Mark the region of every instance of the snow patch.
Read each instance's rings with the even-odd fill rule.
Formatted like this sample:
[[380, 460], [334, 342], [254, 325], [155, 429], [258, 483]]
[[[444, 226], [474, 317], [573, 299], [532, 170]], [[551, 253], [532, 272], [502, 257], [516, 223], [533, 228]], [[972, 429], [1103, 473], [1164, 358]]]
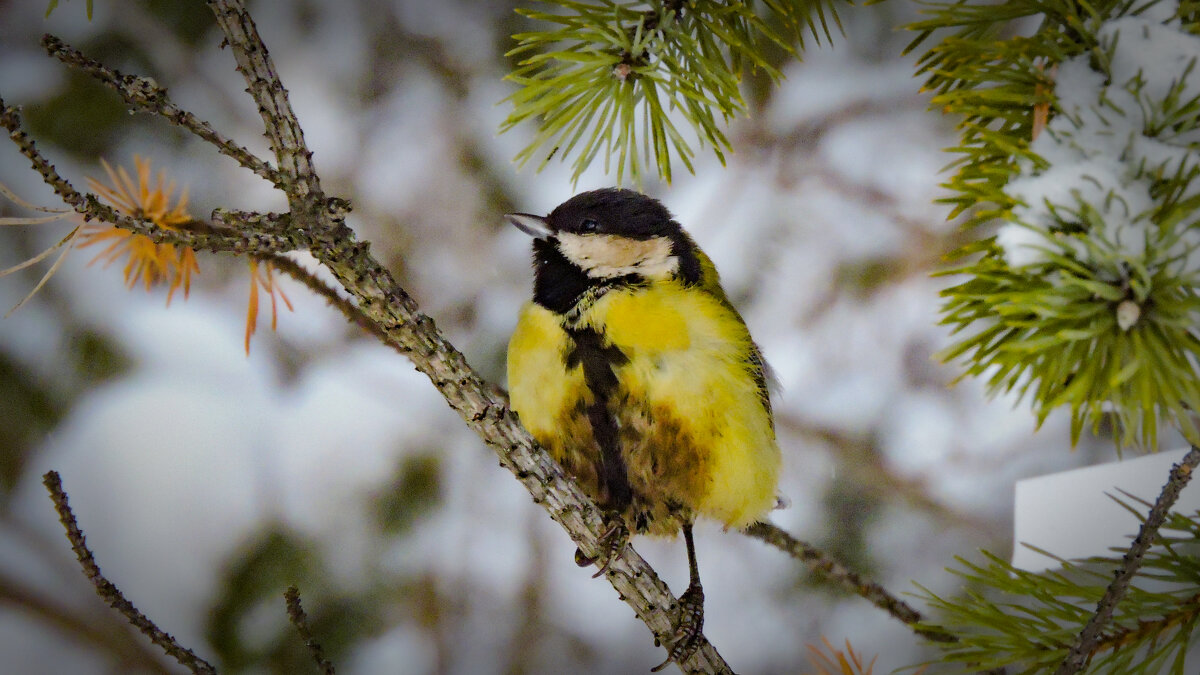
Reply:
[[[1073, 233], [1085, 231], [1120, 256], [1151, 266], [1173, 259], [1182, 261], [1184, 273], [1194, 273], [1200, 268], [1197, 235], [1188, 231], [1171, 243], [1169, 228], [1159, 227], [1153, 194], [1157, 182], [1195, 169], [1200, 129], [1180, 128], [1169, 120], [1173, 110], [1199, 96], [1200, 37], [1185, 33], [1175, 18], [1177, 2], [1158, 2], [1139, 14], [1109, 21], [1097, 32], [1104, 50], [1111, 55], [1106, 73], [1095, 70], [1091, 54], [1081, 55], [1058, 65], [1055, 90], [1060, 111], [1030, 148], [1050, 166], [1024, 162], [1019, 174], [1009, 182], [1005, 191], [1019, 202], [1012, 212], [1012, 221], [1001, 227], [997, 240], [1010, 267], [1021, 268], [1046, 262], [1048, 251], [1062, 252], [1093, 267], [1103, 267], [1094, 249], [1087, 249]], [[1200, 181], [1193, 181], [1184, 195], [1200, 193]]]

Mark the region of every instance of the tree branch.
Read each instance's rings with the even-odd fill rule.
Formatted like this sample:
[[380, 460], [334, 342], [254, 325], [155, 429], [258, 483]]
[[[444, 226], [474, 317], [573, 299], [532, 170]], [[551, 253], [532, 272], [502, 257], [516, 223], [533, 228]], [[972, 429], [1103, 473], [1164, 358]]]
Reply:
[[314, 639], [308, 624], [307, 616], [303, 609], [298, 588], [294, 586], [289, 586], [284, 594], [289, 619], [304, 642], [315, 662], [325, 675], [335, 675], [335, 667], [325, 658], [322, 648]]
[[218, 151], [236, 160], [244, 167], [279, 187], [284, 179], [274, 167], [218, 132], [207, 122], [176, 106], [168, 99], [167, 90], [148, 77], [124, 74], [86, 56], [52, 34], [44, 34], [41, 43], [51, 56], [92, 76], [115, 91], [131, 106], [135, 109], [163, 116], [173, 124], [182, 127], [215, 146]]
[[897, 619], [913, 628], [916, 633], [932, 641], [945, 642], [955, 642], [958, 638], [943, 631], [918, 625], [923, 619], [920, 613], [875, 582], [865, 578], [829, 557], [821, 550], [794, 537], [774, 524], [760, 521], [749, 526], [742, 533], [760, 540], [783, 551], [806, 565], [811, 570], [822, 575], [839, 586], [864, 598]]
[[394, 348], [397, 346], [388, 342], [384, 331], [367, 316], [349, 299], [339, 294], [336, 290], [314, 275], [292, 258], [284, 255], [270, 255], [268, 256], [256, 256], [260, 261], [268, 262], [278, 271], [286, 274], [303, 284], [314, 293], [326, 299], [329, 305], [341, 312], [347, 319], [375, 337], [382, 343]]
[[1137, 536], [1125, 554], [1123, 564], [1097, 605], [1096, 611], [1081, 631], [1070, 651], [1056, 671], [1054, 675], [1073, 675], [1083, 669], [1101, 644], [1103, 630], [1128, 589], [1133, 577], [1141, 566], [1145, 554], [1154, 541], [1158, 532], [1183, 489], [1191, 479], [1192, 472], [1200, 462], [1200, 448], [1193, 444], [1190, 450], [1179, 463], [1174, 465], [1170, 473], [1169, 479], [1141, 527]]
[[43, 483], [49, 492], [73, 550], [85, 575], [103, 600], [123, 615], [129, 623], [149, 638], [167, 654], [194, 673], [215, 675], [215, 668], [190, 650], [180, 645], [173, 636], [163, 631], [132, 604], [115, 585], [103, 576], [93, 554], [87, 547], [84, 534], [80, 529], [68, 503], [68, 498], [62, 487], [60, 476], [56, 471], [50, 471], [43, 475]]
[[306, 147], [301, 127], [290, 105], [287, 92], [279, 78], [273, 63], [252, 19], [241, 0], [210, 0], [208, 4], [226, 38], [223, 44], [230, 48], [237, 63], [237, 68], [248, 84], [248, 92], [256, 102], [280, 171], [286, 179], [277, 184], [288, 196], [292, 212], [301, 211], [321, 199], [323, 194], [311, 159], [313, 154]]
[[81, 193], [74, 188], [37, 149], [35, 141], [23, 129], [19, 111], [16, 107], [8, 106], [0, 97], [0, 126], [7, 130], [11, 139], [23, 155], [30, 160], [32, 167], [66, 204], [71, 207], [87, 221], [99, 220], [148, 237], [155, 242], [165, 242], [200, 250], [267, 255], [281, 253], [303, 247], [305, 240], [301, 232], [289, 230], [287, 236], [265, 228], [224, 229], [195, 219], [173, 229], [160, 228], [150, 221], [127, 216], [100, 201], [95, 195]]
[[81, 615], [57, 604], [53, 599], [36, 594], [27, 582], [0, 574], [0, 604], [7, 604], [24, 611], [71, 638], [98, 650], [103, 650], [112, 656], [122, 668], [137, 669], [164, 675], [170, 675], [174, 670], [161, 660], [161, 655], [144, 645], [143, 641], [122, 624], [97, 621], [94, 611]]
[[1166, 612], [1157, 618], [1149, 620], [1139, 619], [1137, 627], [1119, 627], [1111, 633], [1100, 635], [1096, 642], [1095, 648], [1091, 650], [1091, 654], [1120, 649], [1155, 636], [1163, 635], [1172, 628], [1194, 622], [1200, 615], [1200, 593], [1197, 593], [1179, 603], [1178, 607], [1171, 611]]

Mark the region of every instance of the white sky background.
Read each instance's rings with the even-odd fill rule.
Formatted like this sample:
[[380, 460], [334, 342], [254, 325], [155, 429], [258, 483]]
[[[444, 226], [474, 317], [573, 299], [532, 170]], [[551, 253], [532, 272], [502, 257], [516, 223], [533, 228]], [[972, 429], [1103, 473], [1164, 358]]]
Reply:
[[[318, 539], [338, 582], [350, 586], [368, 569], [432, 573], [436, 584], [469, 593], [447, 655], [411, 620], [403, 619], [338, 668], [344, 673], [403, 672], [497, 672], [514, 649], [529, 648], [532, 671], [640, 672], [661, 660], [662, 652], [607, 583], [574, 566], [571, 544], [405, 360], [357, 332], [300, 286], [285, 284], [297, 311], [281, 315], [277, 334], [261, 329], [248, 359], [241, 348], [247, 282], [241, 268], [201, 253], [199, 288], [164, 310], [162, 292], [125, 291], [116, 270], [85, 266], [89, 251], [74, 254], [40, 296], [0, 325], [0, 348], [43, 387], [77, 397], [63, 424], [44, 439], [0, 520], [0, 583], [16, 583], [75, 611], [105, 617], [72, 562], [39, 477], [58, 469], [102, 568], [143, 611], [204, 656], [203, 619], [221, 566], [255, 526], [274, 518]], [[872, 575], [895, 593], [913, 591], [912, 579], [940, 593], [954, 588], [943, 567], [981, 547], [1008, 554], [1014, 480], [1114, 456], [1106, 440], [1069, 452], [1066, 418], [1054, 414], [1035, 436], [1032, 413], [1008, 399], [986, 401], [978, 381], [947, 387], [957, 372], [930, 359], [948, 338], [937, 322], [938, 290], [951, 281], [930, 278], [955, 229], [935, 200], [953, 123], [930, 112], [901, 48], [911, 37], [891, 28], [910, 15], [904, 4], [846, 11], [849, 36], [793, 65], [766, 109], [731, 128], [735, 151], [726, 168], [702, 153], [696, 175], [649, 185], [712, 257], [783, 386], [774, 397], [791, 508], [772, 519], [802, 539], [833, 544], [859, 517]], [[576, 192], [612, 183], [595, 169], [572, 188], [567, 168], [555, 163], [540, 175], [510, 165], [531, 129], [496, 137], [509, 87], [494, 47], [504, 14], [475, 3], [414, 3], [312, 3], [306, 33], [289, 3], [255, 3], [255, 17], [292, 98], [327, 191], [352, 200], [351, 223], [475, 366], [494, 379], [502, 377], [505, 342], [530, 286], [527, 237], [501, 224], [479, 181], [457, 158], [469, 146], [519, 210], [543, 213]], [[843, 599], [799, 584], [807, 578], [794, 562], [758, 543], [707, 524], [696, 541], [707, 598], [706, 635], [739, 672], [794, 672], [807, 666], [804, 643], [850, 641], [884, 672], [918, 661], [924, 653], [907, 628], [856, 597]], [[214, 27], [194, 54], [155, 35], [152, 20], [98, 1], [93, 24], [82, 21], [82, 1], [63, 3], [48, 21], [40, 2], [0, 4], [0, 96], [31, 109], [53, 94], [66, 71], [44, 56], [36, 40], [47, 30], [74, 44], [113, 29], [151, 53], [174, 100], [256, 150], [265, 151], [254, 110]], [[193, 214], [205, 216], [211, 208], [282, 209], [282, 198], [198, 141], [176, 144], [163, 122], [137, 116], [108, 161], [129, 165], [138, 151], [191, 189]], [[434, 450], [442, 460], [443, 505], [395, 549], [369, 539], [363, 500], [383, 487], [404, 456]], [[0, 654], [20, 672], [108, 673], [94, 652], [0, 601]], [[469, 76], [456, 100], [419, 59], [376, 65], [366, 36], [386, 21], [452, 44], [453, 68]], [[73, 393], [60, 356], [72, 333], [87, 329], [106, 335], [135, 360], [131, 371], [93, 388]], [[512, 644], [530, 570], [541, 570], [543, 619], [559, 630], [534, 646]], [[687, 586], [683, 543], [637, 539], [634, 543], [677, 591]], [[0, 145], [0, 180], [33, 201], [54, 204], [11, 145]], [[75, 184], [100, 171], [48, 145], [44, 149]], [[12, 307], [37, 280], [32, 273], [0, 280], [0, 306]], [[31, 242], [0, 230], [0, 268], [17, 262]], [[368, 102], [356, 94], [373, 68], [389, 89]], [[285, 622], [282, 600], [259, 615], [266, 628]], [[864, 290], [862, 273], [881, 269], [883, 281]], [[66, 231], [60, 227], [32, 239], [47, 244]]]

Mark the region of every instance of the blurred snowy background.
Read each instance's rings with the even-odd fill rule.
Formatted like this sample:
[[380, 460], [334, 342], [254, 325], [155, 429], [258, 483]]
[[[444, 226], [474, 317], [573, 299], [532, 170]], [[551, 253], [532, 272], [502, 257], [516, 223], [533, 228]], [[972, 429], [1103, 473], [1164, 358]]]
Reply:
[[[56, 468], [104, 572], [158, 624], [228, 672], [309, 672], [313, 667], [285, 616], [281, 592], [299, 584], [318, 639], [343, 673], [643, 673], [664, 655], [607, 583], [574, 566], [572, 544], [407, 362], [352, 326], [301, 287], [284, 281], [296, 311], [281, 314], [277, 333], [260, 329], [248, 358], [241, 349], [247, 283], [243, 262], [201, 254], [198, 288], [164, 308], [164, 291], [125, 290], [117, 265], [105, 270], [77, 250], [35, 299], [0, 324], [0, 652], [8, 673], [177, 672], [99, 602], [76, 567], [39, 477]], [[975, 380], [949, 387], [957, 372], [930, 357], [949, 340], [937, 322], [938, 290], [951, 281], [929, 277], [963, 237], [936, 198], [954, 122], [927, 110], [899, 25], [915, 16], [912, 4], [896, 2], [843, 12], [847, 35], [787, 66], [781, 88], [748, 82], [753, 114], [730, 129], [735, 151], [726, 168], [703, 154], [695, 175], [649, 185], [712, 257], [782, 384], [775, 401], [790, 507], [773, 521], [900, 593], [924, 586], [952, 594], [957, 581], [942, 568], [982, 547], [1006, 556], [1011, 550], [1012, 486], [1020, 478], [1114, 458], [1108, 439], [1087, 439], [1070, 453], [1065, 418], [1054, 415], [1036, 435], [1032, 413], [1009, 399], [988, 400]], [[525, 28], [508, 2], [320, 1], [250, 5], [301, 120], [327, 191], [353, 201], [351, 223], [478, 370], [502, 383], [506, 340], [529, 289], [528, 238], [500, 222], [508, 209], [544, 213], [576, 192], [611, 184], [598, 169], [572, 187], [565, 167], [517, 171], [510, 161], [533, 130], [496, 136], [506, 108], [509, 35]], [[213, 207], [282, 211], [283, 198], [210, 147], [155, 118], [127, 115], [115, 95], [46, 57], [37, 42], [47, 30], [113, 67], [154, 77], [180, 105], [267, 157], [259, 120], [203, 3], [97, 1], [92, 23], [77, 0], [44, 17], [46, 2], [0, 2], [0, 97], [20, 106], [43, 150], [76, 185], [101, 174], [97, 158], [130, 167], [137, 152], [191, 190], [191, 213], [204, 218]], [[708, 598], [706, 634], [740, 673], [808, 673], [805, 644], [848, 640], [883, 673], [930, 655], [906, 627], [859, 598], [839, 592], [762, 543], [705, 524], [696, 543]], [[67, 233], [64, 224], [0, 230], [0, 269], [29, 257]], [[59, 205], [11, 144], [0, 144], [0, 180], [30, 202]], [[639, 539], [634, 544], [678, 591], [687, 585], [682, 543]], [[0, 308], [13, 306], [46, 270], [45, 265], [0, 280]]]

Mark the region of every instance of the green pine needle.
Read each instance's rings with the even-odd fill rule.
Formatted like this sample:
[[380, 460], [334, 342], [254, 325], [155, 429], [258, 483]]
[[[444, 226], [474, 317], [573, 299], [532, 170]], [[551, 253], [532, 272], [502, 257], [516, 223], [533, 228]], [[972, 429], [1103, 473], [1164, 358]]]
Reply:
[[[1113, 549], [1115, 555], [1068, 561], [1034, 547], [1029, 548], [1057, 561], [1061, 568], [1035, 573], [1016, 568], [1003, 559], [984, 550], [982, 563], [956, 558], [958, 568], [949, 570], [963, 580], [968, 590], [959, 598], [944, 597], [918, 585], [920, 594], [935, 614], [924, 626], [956, 635], [958, 642], [938, 642], [942, 663], [953, 663], [972, 672], [1003, 667], [1009, 671], [1032, 674], [1055, 672], [1112, 580], [1112, 571], [1122, 565], [1124, 549]], [[1091, 657], [1088, 673], [1123, 675], [1166, 673], [1185, 675], [1184, 659], [1193, 640], [1200, 615], [1200, 562], [1195, 555], [1200, 546], [1200, 512], [1187, 515], [1171, 512], [1129, 589]], [[1124, 499], [1113, 500], [1142, 520], [1150, 503], [1124, 493]]]
[[502, 133], [527, 122], [539, 125], [532, 141], [515, 158], [520, 166], [534, 160], [539, 170], [555, 157], [570, 162], [575, 182], [603, 151], [606, 172], [615, 171], [618, 184], [627, 176], [639, 184], [651, 164], [659, 177], [670, 182], [675, 162], [694, 172], [695, 146], [708, 147], [722, 163], [731, 146], [724, 130], [731, 119], [746, 112], [739, 81], [746, 70], [759, 69], [776, 79], [781, 75], [765, 56], [768, 43], [794, 53], [793, 43], [803, 46], [806, 33], [816, 42], [831, 39], [830, 24], [841, 28], [833, 0], [775, 1], [726, 3], [713, 0], [660, 0], [652, 2], [605, 0], [543, 0], [539, 9], [521, 8], [517, 13], [543, 26], [513, 36], [518, 45], [507, 54], [522, 59], [507, 79], [521, 87], [506, 99], [513, 109], [501, 126]]

